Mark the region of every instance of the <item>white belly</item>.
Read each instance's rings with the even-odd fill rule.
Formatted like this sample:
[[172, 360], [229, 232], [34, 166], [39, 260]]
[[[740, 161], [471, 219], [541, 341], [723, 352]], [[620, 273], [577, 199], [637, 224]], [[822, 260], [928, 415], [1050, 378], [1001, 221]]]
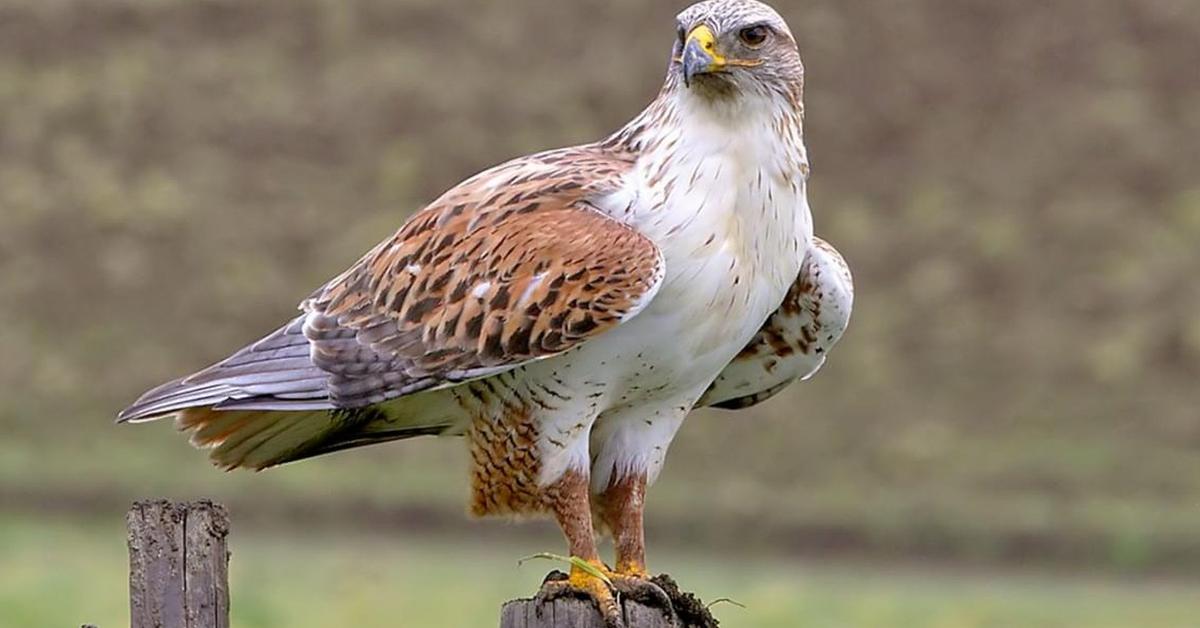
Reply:
[[544, 433], [542, 482], [551, 481], [567, 469], [591, 465], [594, 486], [603, 487], [614, 472], [645, 472], [652, 480], [661, 468], [669, 443], [691, 407], [776, 308], [797, 275], [812, 234], [803, 185], [770, 190], [753, 187], [743, 179], [757, 175], [732, 167], [726, 158], [697, 166], [712, 179], [709, 184], [664, 199], [652, 190], [637, 190], [633, 197], [645, 204], [647, 220], [636, 226], [657, 242], [665, 257], [666, 273], [661, 288], [648, 306], [631, 320], [563, 355], [526, 367], [527, 375], [575, 391], [578, 406], [542, 422]]
[[613, 392], [621, 393], [606, 410], [631, 404], [640, 405], [702, 391], [749, 341], [765, 319], [774, 311], [786, 290], [737, 265], [732, 270], [727, 256], [715, 256], [679, 273], [669, 273], [654, 301], [636, 317], [611, 332], [605, 340], [582, 350], [606, 354], [617, 361]]

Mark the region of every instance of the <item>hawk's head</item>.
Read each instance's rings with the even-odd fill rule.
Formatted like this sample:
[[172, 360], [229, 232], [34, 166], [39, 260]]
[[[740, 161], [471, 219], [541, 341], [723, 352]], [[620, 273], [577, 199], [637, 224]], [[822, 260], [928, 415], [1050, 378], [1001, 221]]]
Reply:
[[686, 88], [712, 98], [751, 94], [798, 97], [802, 88], [803, 69], [796, 43], [787, 25], [774, 9], [756, 0], [707, 0], [693, 5], [681, 12], [677, 17], [678, 35], [674, 50], [671, 72]]

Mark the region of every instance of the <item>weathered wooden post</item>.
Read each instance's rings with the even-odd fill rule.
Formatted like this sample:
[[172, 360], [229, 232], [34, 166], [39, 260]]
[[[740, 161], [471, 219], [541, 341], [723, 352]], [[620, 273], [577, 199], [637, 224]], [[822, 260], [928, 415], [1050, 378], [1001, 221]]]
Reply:
[[[622, 616], [626, 628], [718, 628], [719, 623], [700, 600], [693, 594], [681, 591], [672, 578], [665, 574], [651, 579], [667, 600], [647, 600], [625, 597], [621, 598]], [[534, 599], [520, 599], [507, 602], [501, 609], [500, 628], [606, 628], [602, 616], [590, 601], [566, 597], [547, 602]], [[560, 572], [549, 577], [567, 577]]]
[[[566, 598], [562, 598], [549, 602], [540, 603], [532, 599], [522, 599], [509, 601], [502, 607], [500, 628], [605, 628], [605, 624], [599, 612], [590, 601]], [[627, 600], [622, 603], [623, 618], [627, 628], [683, 628], [683, 624], [676, 621], [668, 611], [648, 606], [636, 601]]]
[[130, 562], [130, 604], [132, 628], [229, 628], [228, 553], [226, 542], [229, 527], [227, 511], [221, 505], [205, 500], [186, 503], [172, 503], [165, 500], [137, 501], [126, 516]]

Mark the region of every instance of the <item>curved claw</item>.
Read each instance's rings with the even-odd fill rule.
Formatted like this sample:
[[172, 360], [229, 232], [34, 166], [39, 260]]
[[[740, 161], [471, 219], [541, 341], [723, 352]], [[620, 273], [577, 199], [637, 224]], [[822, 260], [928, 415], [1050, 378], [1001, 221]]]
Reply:
[[615, 590], [625, 597], [662, 610], [669, 616], [674, 616], [674, 607], [670, 596], [659, 586], [647, 577], [631, 575], [614, 574], [609, 576]]
[[[620, 605], [610, 584], [603, 579], [583, 569], [573, 566], [570, 575], [565, 578], [553, 578], [555, 574], [548, 576], [535, 598], [540, 612], [545, 603], [564, 597], [586, 597], [594, 603], [604, 619], [606, 628], [625, 628]], [[607, 574], [608, 570], [602, 563], [589, 561], [592, 566], [601, 573]]]

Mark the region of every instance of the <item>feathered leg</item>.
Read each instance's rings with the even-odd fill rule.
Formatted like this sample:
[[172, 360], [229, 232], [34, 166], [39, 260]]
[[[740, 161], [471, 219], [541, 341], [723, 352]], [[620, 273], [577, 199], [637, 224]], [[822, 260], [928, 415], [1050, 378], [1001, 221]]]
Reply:
[[603, 616], [608, 628], [619, 628], [623, 626], [619, 604], [611, 587], [610, 571], [600, 560], [596, 544], [589, 499], [589, 483], [587, 475], [569, 470], [563, 477], [548, 487], [545, 493], [547, 502], [567, 540], [570, 556], [587, 564], [590, 570], [573, 563], [567, 580], [546, 581], [538, 595], [539, 599], [548, 600], [564, 595], [583, 594], [593, 599]]
[[547, 493], [551, 508], [568, 542], [569, 554], [589, 562], [600, 563], [590, 509], [587, 477], [578, 472], [568, 471], [556, 482], [548, 488]]
[[612, 536], [616, 554], [616, 568], [609, 578], [616, 589], [625, 596], [674, 612], [672, 599], [660, 586], [652, 581], [646, 568], [643, 518], [647, 481], [646, 475], [641, 473], [624, 476], [611, 483], [594, 501], [595, 511], [602, 524]]
[[614, 482], [602, 493], [597, 497], [597, 510], [601, 521], [612, 535], [616, 553], [616, 572], [621, 575], [639, 578], [647, 578], [645, 555], [645, 540], [643, 526], [643, 515], [647, 480], [645, 474], [632, 474]]

